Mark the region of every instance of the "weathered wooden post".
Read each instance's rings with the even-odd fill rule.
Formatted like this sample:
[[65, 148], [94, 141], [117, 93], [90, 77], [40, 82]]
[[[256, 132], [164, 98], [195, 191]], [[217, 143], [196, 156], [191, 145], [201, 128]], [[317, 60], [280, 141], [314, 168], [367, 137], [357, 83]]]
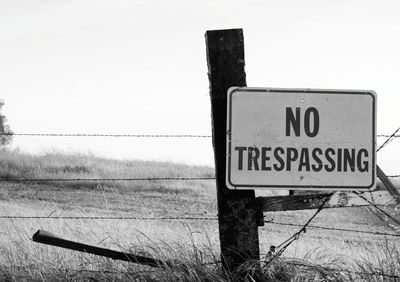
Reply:
[[255, 194], [253, 190], [231, 190], [227, 188], [225, 180], [226, 168], [227, 100], [227, 90], [232, 86], [246, 86], [246, 78], [244, 68], [245, 63], [244, 56], [244, 42], [242, 29], [233, 29], [229, 30], [215, 30], [206, 32], [206, 39], [209, 81], [212, 110], [213, 142], [215, 160], [217, 193], [219, 227], [221, 250], [222, 263], [225, 268], [232, 271], [249, 259], [259, 259], [259, 249], [258, 228], [257, 223], [260, 218], [260, 214], [254, 204]]
[[379, 166], [377, 166], [377, 175], [380, 180], [381, 180], [383, 184], [389, 192], [394, 198], [397, 204], [400, 204], [400, 193], [393, 184], [383, 171], [381, 170]]

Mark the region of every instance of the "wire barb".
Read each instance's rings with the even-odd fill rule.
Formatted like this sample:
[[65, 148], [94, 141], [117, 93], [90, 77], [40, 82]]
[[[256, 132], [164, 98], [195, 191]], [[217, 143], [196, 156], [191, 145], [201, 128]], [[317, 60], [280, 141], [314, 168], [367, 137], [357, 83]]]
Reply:
[[390, 135], [382, 134], [378, 134], [377, 137], [387, 137], [385, 138], [389, 137], [396, 138], [400, 138], [400, 135]]
[[388, 135], [388, 139], [386, 139], [384, 143], [377, 149], [377, 153], [378, 152], [383, 148], [388, 145], [391, 141], [393, 141], [395, 137], [399, 135], [396, 135], [397, 133], [400, 129], [400, 127], [398, 128], [389, 136]]

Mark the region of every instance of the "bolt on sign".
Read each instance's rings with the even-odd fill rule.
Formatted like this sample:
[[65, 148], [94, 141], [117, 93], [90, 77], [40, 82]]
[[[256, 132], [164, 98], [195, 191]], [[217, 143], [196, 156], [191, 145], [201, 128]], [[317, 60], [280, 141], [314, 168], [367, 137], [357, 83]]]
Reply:
[[228, 90], [226, 177], [227, 186], [231, 189], [279, 189], [306, 190], [369, 190], [374, 188], [376, 184], [376, 97], [375, 91], [350, 90], [289, 89], [233, 87]]

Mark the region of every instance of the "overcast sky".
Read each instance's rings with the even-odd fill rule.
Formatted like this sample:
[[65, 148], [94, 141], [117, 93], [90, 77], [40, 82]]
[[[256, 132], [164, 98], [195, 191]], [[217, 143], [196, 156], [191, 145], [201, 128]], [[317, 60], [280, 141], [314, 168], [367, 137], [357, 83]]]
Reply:
[[[376, 91], [378, 98], [377, 134], [391, 134], [400, 124], [400, 16], [400, 5], [398, 1], [288, 1], [206, 1], [172, 0], [168, 1], [102, 0], [0, 0], [0, 96], [6, 104], [3, 110], [14, 133], [94, 133], [143, 134], [211, 134], [210, 107], [204, 33], [210, 29], [244, 28], [247, 82], [249, 86], [345, 89], [371, 89]], [[211, 139], [148, 139], [15, 137], [13, 146], [29, 152], [41, 152], [56, 148], [66, 151], [90, 151], [98, 155], [119, 158], [133, 158], [180, 161], [196, 164], [213, 165]], [[378, 164], [388, 173], [400, 173], [400, 142], [399, 138], [378, 153]], [[385, 140], [378, 138], [378, 144]]]

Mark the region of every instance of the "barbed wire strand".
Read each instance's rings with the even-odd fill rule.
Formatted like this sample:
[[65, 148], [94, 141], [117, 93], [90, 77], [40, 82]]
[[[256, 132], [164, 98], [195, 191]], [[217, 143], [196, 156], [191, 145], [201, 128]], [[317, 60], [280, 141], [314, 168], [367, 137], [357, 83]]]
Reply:
[[266, 266], [270, 265], [277, 257], [281, 256], [284, 251], [290, 246], [290, 244], [297, 240], [300, 237], [301, 233], [306, 232], [306, 229], [308, 226], [317, 215], [321, 212], [324, 207], [325, 203], [329, 201], [329, 200], [333, 194], [334, 193], [331, 193], [327, 195], [325, 199], [310, 219], [302, 226], [300, 230], [295, 233], [290, 237], [275, 248], [280, 250], [270, 258], [271, 259], [267, 262]]
[[[337, 231], [346, 232], [351, 232], [369, 234], [383, 236], [387, 236], [400, 237], [400, 234], [389, 233], [381, 232], [368, 231], [353, 229], [337, 228], [333, 227], [329, 227], [313, 225], [309, 225], [308, 228], [320, 229], [327, 230]], [[286, 223], [271, 221], [265, 221], [265, 223], [278, 225], [287, 226], [299, 227], [304, 226], [300, 224]]]
[[[89, 133], [0, 133], [0, 136], [22, 136], [53, 137], [112, 137], [133, 138], [211, 138], [213, 135], [199, 134], [111, 134]], [[386, 137], [396, 138], [400, 138], [400, 135], [377, 134], [377, 137], [382, 138]]]
[[[145, 177], [141, 178], [32, 178], [22, 179], [0, 178], [0, 182], [57, 182], [80, 182], [111, 181], [196, 181], [211, 180], [215, 180], [215, 177]], [[400, 174], [396, 174], [394, 175], [387, 175], [388, 178], [399, 178]]]
[[[389, 218], [394, 222], [400, 227], [400, 221], [395, 218], [391, 215], [382, 209], [377, 205], [373, 202], [369, 200], [357, 192], [352, 192], [362, 199], [370, 204], [375, 207], [375, 209], [383, 214]], [[376, 213], [374, 214], [382, 221], [386, 224], [394, 231], [399, 234], [400, 234], [399, 231], [400, 230], [394, 229], [394, 227], [389, 224], [380, 216]]]
[[389, 137], [396, 138], [400, 138], [400, 135], [392, 135], [380, 134], [376, 136], [379, 137]]
[[4, 216], [0, 216], [0, 219], [57, 219], [80, 220], [192, 220], [211, 221], [215, 221], [218, 219], [215, 217], [132, 217], [114, 216], [116, 217], [110, 216], [25, 216], [11, 215], [7, 216], [3, 215]]
[[0, 135], [7, 136], [25, 136], [48, 137], [112, 137], [133, 138], [211, 138], [211, 135], [193, 134], [110, 134], [88, 133], [0, 133]]
[[215, 180], [215, 177], [153, 177], [146, 177], [142, 178], [48, 178], [26, 179], [0, 179], [0, 182], [70, 182], [89, 181], [87, 182], [96, 181], [190, 181], [211, 180]]
[[384, 142], [377, 150], [378, 153], [382, 148], [383, 148], [389, 144], [390, 142], [394, 140], [397, 133], [400, 129], [400, 127], [396, 129]]
[[[6, 216], [0, 216], [0, 219], [56, 219], [79, 220], [193, 220], [216, 221], [218, 217], [203, 217], [199, 216], [195, 217], [135, 217], [113, 216], [32, 216], [14, 215], [10, 215]], [[348, 232], [352, 232], [370, 234], [384, 236], [389, 236], [400, 237], [400, 234], [387, 233], [383, 232], [377, 232], [360, 230], [328, 227], [313, 225], [308, 225], [308, 228], [330, 230]], [[300, 227], [304, 225], [298, 224], [277, 222], [273, 221], [265, 221], [265, 223], [286, 226]]]

